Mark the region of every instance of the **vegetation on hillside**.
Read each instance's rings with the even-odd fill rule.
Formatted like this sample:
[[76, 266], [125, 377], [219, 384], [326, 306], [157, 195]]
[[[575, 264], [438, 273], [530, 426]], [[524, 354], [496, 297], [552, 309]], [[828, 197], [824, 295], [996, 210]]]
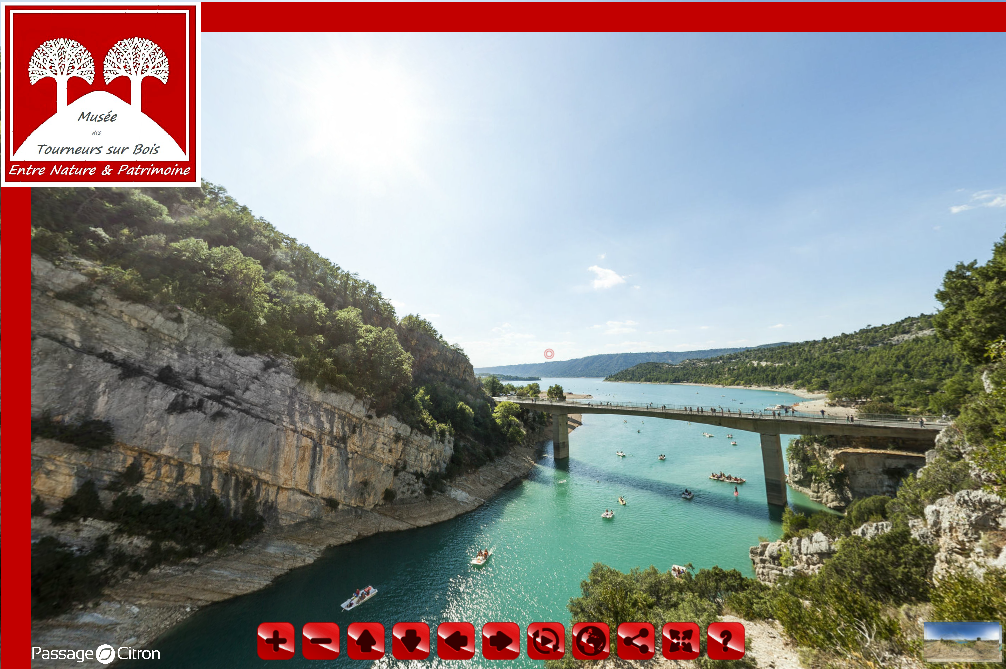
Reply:
[[681, 382], [739, 385], [789, 386], [828, 393], [832, 399], [849, 401], [870, 400], [861, 410], [877, 413], [911, 411], [935, 413], [956, 412], [966, 397], [980, 388], [974, 367], [959, 355], [950, 342], [935, 335], [932, 315], [905, 319], [890, 325], [875, 327], [820, 340], [768, 348], [754, 349], [703, 360], [690, 360], [678, 364], [646, 363], [607, 377], [610, 381]]
[[[32, 544], [31, 590], [32, 594], [32, 618], [45, 618], [64, 612], [76, 603], [86, 603], [97, 597], [105, 585], [131, 572], [143, 573], [162, 563], [172, 563], [230, 545], [239, 545], [264, 529], [264, 518], [257, 510], [254, 497], [247, 495], [238, 509], [231, 511], [213, 494], [195, 504], [178, 505], [169, 501], [147, 503], [141, 495], [124, 491], [143, 479], [136, 467], [122, 472], [110, 489], [121, 490], [108, 509], [102, 504], [97, 486], [89, 479], [48, 518], [56, 525], [87, 519], [111, 522], [109, 534], [102, 535], [89, 551], [75, 550], [53, 537], [46, 537]], [[150, 541], [145, 549], [139, 554], [111, 545], [110, 535], [142, 537]], [[44, 515], [44, 505], [37, 497], [32, 510], [33, 517]]]
[[[744, 348], [721, 348], [708, 350], [601, 354], [563, 361], [555, 361], [510, 365], [482, 368], [478, 370], [479, 374], [495, 374], [502, 380], [527, 380], [520, 377], [533, 376], [551, 378], [584, 377], [604, 377], [645, 362], [677, 363], [689, 359], [707, 358], [748, 349]], [[777, 346], [782, 344], [767, 344], [760, 348]], [[503, 378], [512, 374], [517, 378]]]
[[[911, 521], [922, 518], [926, 506], [958, 491], [982, 487], [1001, 496], [1006, 480], [1006, 236], [987, 265], [959, 265], [948, 274], [938, 295], [945, 309], [931, 319], [924, 317], [827, 340], [756, 352], [762, 366], [747, 352], [736, 356], [675, 366], [666, 379], [728, 383], [764, 383], [814, 386], [841, 393], [866, 379], [875, 380], [869, 398], [887, 397], [895, 407], [941, 410], [946, 399], [919, 392], [932, 375], [941, 380], [942, 395], [954, 395], [962, 413], [954, 423], [967, 443], [944, 440], [919, 475], [903, 478], [895, 497], [875, 496], [853, 501], [844, 515], [823, 511], [807, 515], [784, 510], [783, 541], [822, 532], [837, 542], [837, 550], [817, 574], [784, 577], [773, 588], [737, 574], [721, 581], [728, 583], [722, 608], [748, 619], [774, 618], [805, 652], [801, 658], [808, 666], [844, 668], [899, 666], [905, 654], [921, 661], [922, 644], [918, 621], [922, 611], [928, 620], [960, 621], [987, 620], [1006, 624], [1006, 569], [990, 567], [981, 577], [965, 568], [934, 581], [935, 547], [922, 544], [911, 535]], [[693, 586], [690, 575], [678, 582], [651, 569], [624, 574], [597, 564], [582, 585], [582, 596], [569, 601], [574, 621], [589, 619], [615, 623], [632, 614], [638, 620], [664, 620], [658, 602], [678, 606]], [[805, 439], [793, 440], [788, 455], [824, 480], [841, 474], [811, 460]], [[868, 540], [851, 533], [865, 522], [890, 521], [891, 530]], [[987, 555], [998, 555], [1004, 548], [1001, 532], [984, 532], [981, 546]], [[710, 619], [719, 612], [709, 606], [689, 619]], [[933, 322], [942, 337], [917, 336]], [[993, 390], [985, 392], [979, 373], [986, 373]], [[672, 376], [687, 368], [701, 378]], [[752, 376], [724, 378], [728, 369]], [[792, 566], [793, 558], [784, 551], [780, 563]], [[714, 570], [702, 570], [694, 579], [709, 578]], [[653, 590], [652, 583], [665, 581], [670, 585]], [[916, 337], [892, 341], [896, 333]], [[953, 382], [967, 391], [951, 391]], [[563, 666], [578, 664], [570, 659]]]
[[[378, 414], [392, 412], [415, 429], [442, 437], [454, 434], [457, 442], [452, 471], [482, 463], [506, 450], [518, 432], [495, 420], [492, 402], [471, 375], [469, 362], [461, 348], [448, 344], [429, 322], [413, 314], [398, 320], [393, 307], [372, 284], [330, 262], [236, 202], [222, 188], [205, 182], [201, 188], [68, 188], [36, 189], [32, 194], [32, 251], [57, 263], [83, 257], [87, 262], [82, 269], [92, 280], [110, 288], [122, 299], [153, 305], [177, 320], [182, 318], [181, 306], [226, 324], [232, 334], [231, 344], [240, 352], [292, 356], [298, 376], [324, 387], [367, 397]], [[57, 297], [82, 305], [94, 300], [89, 284]], [[523, 409], [518, 417], [524, 433], [541, 419]]]

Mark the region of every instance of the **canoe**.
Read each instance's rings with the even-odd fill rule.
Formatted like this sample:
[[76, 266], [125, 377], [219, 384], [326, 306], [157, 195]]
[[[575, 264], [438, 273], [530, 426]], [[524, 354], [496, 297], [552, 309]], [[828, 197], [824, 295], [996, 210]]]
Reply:
[[341, 608], [345, 611], [349, 611], [355, 608], [364, 602], [375, 596], [378, 592], [376, 588], [371, 588], [370, 592], [364, 596], [362, 588], [360, 597], [353, 596], [341, 604]]

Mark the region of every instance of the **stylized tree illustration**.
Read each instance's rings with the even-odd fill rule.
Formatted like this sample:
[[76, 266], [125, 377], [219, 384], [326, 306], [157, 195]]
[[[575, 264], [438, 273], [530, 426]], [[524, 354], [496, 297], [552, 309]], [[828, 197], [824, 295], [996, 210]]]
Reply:
[[45, 42], [36, 49], [29, 62], [28, 70], [30, 83], [34, 85], [39, 80], [50, 77], [55, 79], [57, 86], [57, 111], [64, 109], [67, 104], [67, 82], [72, 77], [79, 77], [91, 84], [94, 78], [94, 65], [91, 53], [79, 42], [66, 38], [57, 38]]
[[106, 55], [103, 66], [105, 83], [109, 83], [119, 76], [129, 77], [131, 84], [131, 105], [141, 111], [141, 96], [142, 80], [146, 77], [155, 77], [163, 83], [167, 83], [169, 72], [168, 60], [162, 49], [154, 42], [146, 38], [135, 37], [121, 40], [114, 45]]

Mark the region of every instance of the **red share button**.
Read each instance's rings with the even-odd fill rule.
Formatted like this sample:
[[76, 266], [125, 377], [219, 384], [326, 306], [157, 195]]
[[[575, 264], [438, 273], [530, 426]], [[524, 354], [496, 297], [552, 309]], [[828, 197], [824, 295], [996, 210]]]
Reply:
[[628, 622], [619, 625], [617, 633], [617, 654], [619, 658], [629, 660], [645, 660], [652, 659], [655, 654], [655, 638], [653, 625], [649, 623], [636, 623]]

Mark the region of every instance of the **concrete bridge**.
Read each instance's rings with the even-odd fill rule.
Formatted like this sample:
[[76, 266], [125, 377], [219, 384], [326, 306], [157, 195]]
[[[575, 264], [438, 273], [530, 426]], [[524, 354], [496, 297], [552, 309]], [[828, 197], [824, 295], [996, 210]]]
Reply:
[[569, 414], [613, 414], [685, 421], [759, 433], [760, 437], [768, 504], [785, 505], [787, 501], [785, 471], [780, 434], [793, 434], [828, 436], [879, 437], [902, 440], [911, 443], [910, 450], [924, 451], [933, 447], [937, 435], [947, 424], [935, 417], [903, 416], [865, 416], [850, 423], [846, 418], [803, 414], [766, 411], [736, 410], [730, 408], [670, 405], [647, 403], [621, 403], [592, 400], [556, 400], [509, 397], [498, 397], [496, 401], [511, 401], [552, 415], [554, 454], [556, 459], [569, 458], [569, 445], [567, 423]]

